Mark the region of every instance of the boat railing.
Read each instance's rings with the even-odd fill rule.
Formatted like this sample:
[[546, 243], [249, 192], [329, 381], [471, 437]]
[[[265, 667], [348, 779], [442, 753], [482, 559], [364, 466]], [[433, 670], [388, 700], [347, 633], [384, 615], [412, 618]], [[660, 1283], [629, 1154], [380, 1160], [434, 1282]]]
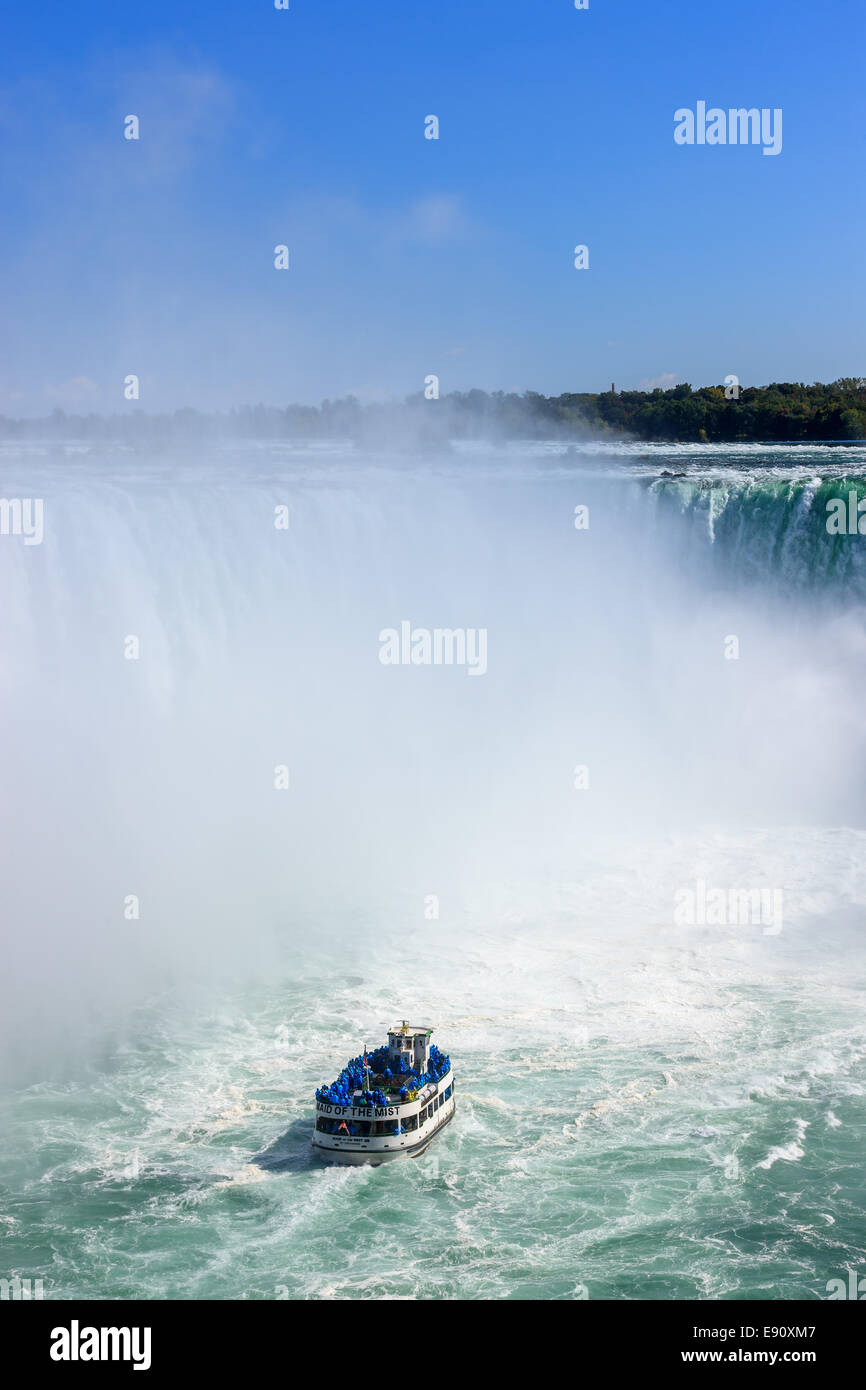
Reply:
[[435, 1097], [450, 1074], [450, 1069], [445, 1077], [427, 1082], [415, 1092], [413, 1097], [402, 1098], [387, 1093], [384, 1101], [374, 1101], [366, 1102], [362, 1099], [363, 1093], [353, 1094], [345, 1098], [335, 1099], [316, 1093], [316, 1103], [367, 1110], [373, 1115], [377, 1108], [390, 1107], [399, 1108], [416, 1103], [426, 1104]]

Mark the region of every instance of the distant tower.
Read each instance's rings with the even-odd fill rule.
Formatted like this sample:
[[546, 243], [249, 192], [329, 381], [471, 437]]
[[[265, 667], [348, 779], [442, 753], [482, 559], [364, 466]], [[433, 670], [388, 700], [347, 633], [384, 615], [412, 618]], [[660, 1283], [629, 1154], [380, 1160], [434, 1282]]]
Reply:
[[616, 387], [614, 382], [612, 382], [611, 385], [611, 393], [616, 393]]

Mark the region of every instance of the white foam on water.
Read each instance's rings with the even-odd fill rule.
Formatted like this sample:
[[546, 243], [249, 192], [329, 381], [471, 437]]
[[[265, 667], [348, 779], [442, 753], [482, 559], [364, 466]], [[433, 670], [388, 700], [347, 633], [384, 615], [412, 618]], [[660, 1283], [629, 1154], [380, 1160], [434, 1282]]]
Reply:
[[[2, 873], [21, 932], [11, 941], [27, 1017], [44, 1007], [27, 1062], [41, 1080], [2, 1104], [13, 1139], [0, 1158], [7, 1193], [4, 1239], [51, 1251], [56, 1292], [269, 1298], [283, 1284], [296, 1296], [346, 1298], [506, 1297], [526, 1286], [569, 1297], [579, 1281], [595, 1296], [642, 1297], [663, 1268], [681, 1296], [720, 1297], [754, 1281], [789, 1296], [810, 1286], [819, 1220], [829, 1260], [857, 1244], [847, 1144], [859, 1134], [866, 1049], [860, 1002], [866, 847], [854, 770], [862, 765], [862, 647], [843, 591], [830, 623], [803, 599], [774, 600], [761, 580], [744, 598], [697, 567], [684, 579], [674, 538], [699, 533], [705, 514], [686, 510], [660, 530], [648, 486], [672, 456], [714, 486], [715, 549], [758, 456], [616, 447], [597, 461], [541, 449], [478, 462], [448, 458], [404, 477], [381, 462], [262, 449], [216, 478], [212, 460], [175, 475], [114, 460], [101, 476], [93, 459], [7, 458], [8, 467], [39, 468], [55, 529], [39, 557], [4, 548], [2, 728], [29, 721], [38, 739], [0, 747], [9, 787], [33, 815], [8, 824]], [[318, 1166], [309, 1146], [314, 1089], [406, 1012], [431, 1021], [457, 1067], [458, 1116], [422, 1160], [374, 1169]], [[440, 670], [384, 670], [376, 657], [379, 630], [403, 619], [490, 627], [491, 667], [483, 681]], [[783, 890], [784, 926], [777, 936], [752, 921], [682, 924], [674, 918], [675, 894], [703, 880], [710, 887]], [[796, 526], [833, 452], [769, 450], [781, 487], [805, 477]], [[764, 1221], [794, 1252], [781, 1272], [768, 1251], [742, 1250], [731, 1233]], [[293, 528], [275, 549], [271, 512], [288, 497]], [[124, 663], [116, 643], [140, 629], [144, 664]], [[593, 522], [585, 537], [573, 532], [573, 505], [589, 497]], [[12, 998], [3, 1023], [15, 1045], [29, 1042]], [[772, 1204], [788, 1164], [804, 1192]], [[732, 630], [743, 638], [740, 663], [724, 662], [721, 641]], [[288, 801], [271, 786], [275, 762], [293, 769]], [[117, 905], [139, 891], [141, 920], [126, 922]], [[573, 768], [591, 762], [590, 792], [574, 789]], [[31, 824], [43, 824], [48, 850], [34, 857]], [[424, 916], [427, 894], [439, 896], [439, 918]]]

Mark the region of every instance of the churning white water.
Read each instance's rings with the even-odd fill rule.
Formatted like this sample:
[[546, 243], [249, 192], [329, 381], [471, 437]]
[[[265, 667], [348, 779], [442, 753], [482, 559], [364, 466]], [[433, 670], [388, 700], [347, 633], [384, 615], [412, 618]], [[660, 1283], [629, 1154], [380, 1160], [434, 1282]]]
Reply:
[[[181, 459], [6, 451], [3, 495], [44, 500], [43, 543], [0, 536], [0, 678], [4, 969], [1, 1019], [6, 1134], [0, 1206], [9, 1267], [54, 1279], [55, 1294], [182, 1296], [496, 1296], [704, 1296], [736, 1291], [788, 1298], [824, 1286], [865, 1239], [852, 1156], [863, 1137], [863, 720], [866, 633], [856, 536], [828, 538], [818, 506], [864, 464], [859, 451], [768, 458], [642, 449], [640, 458], [536, 449], [416, 460], [260, 447]], [[430, 1019], [462, 1082], [460, 1109], [429, 1170], [410, 1163], [358, 1174], [317, 1169], [309, 1155], [312, 1091], [406, 1011]], [[383, 632], [485, 633], [486, 670], [458, 662], [382, 664]], [[735, 915], [739, 891], [782, 895], [780, 917]]]

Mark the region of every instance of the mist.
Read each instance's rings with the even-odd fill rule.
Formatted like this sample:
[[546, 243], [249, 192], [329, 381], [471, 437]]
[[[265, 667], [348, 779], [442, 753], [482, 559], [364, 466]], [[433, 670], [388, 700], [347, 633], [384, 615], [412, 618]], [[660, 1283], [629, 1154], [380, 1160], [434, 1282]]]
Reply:
[[[560, 885], [612, 851], [626, 867], [666, 837], [783, 826], [862, 824], [863, 733], [857, 710], [866, 657], [862, 610], [842, 595], [790, 589], [768, 551], [765, 570], [745, 581], [711, 549], [700, 512], [663, 507], [647, 480], [619, 470], [491, 452], [466, 461], [252, 450], [219, 458], [98, 459], [69, 453], [7, 463], [6, 494], [43, 497], [46, 535], [38, 547], [6, 535], [0, 547], [2, 586], [3, 919], [2, 1052], [12, 1076], [48, 1075], [112, 1046], [151, 997], [193, 1000], [219, 983], [294, 969], [312, 946], [327, 945], [340, 978], [340, 943], [393, 943], [395, 958], [422, 959], [428, 942], [473, 920], [489, 929], [508, 884], [538, 909]], [[466, 665], [382, 665], [381, 633], [406, 621], [415, 628], [486, 631], [487, 671], [472, 677]], [[576, 530], [575, 507], [587, 508], [588, 526]], [[441, 917], [424, 919], [431, 894]]]

